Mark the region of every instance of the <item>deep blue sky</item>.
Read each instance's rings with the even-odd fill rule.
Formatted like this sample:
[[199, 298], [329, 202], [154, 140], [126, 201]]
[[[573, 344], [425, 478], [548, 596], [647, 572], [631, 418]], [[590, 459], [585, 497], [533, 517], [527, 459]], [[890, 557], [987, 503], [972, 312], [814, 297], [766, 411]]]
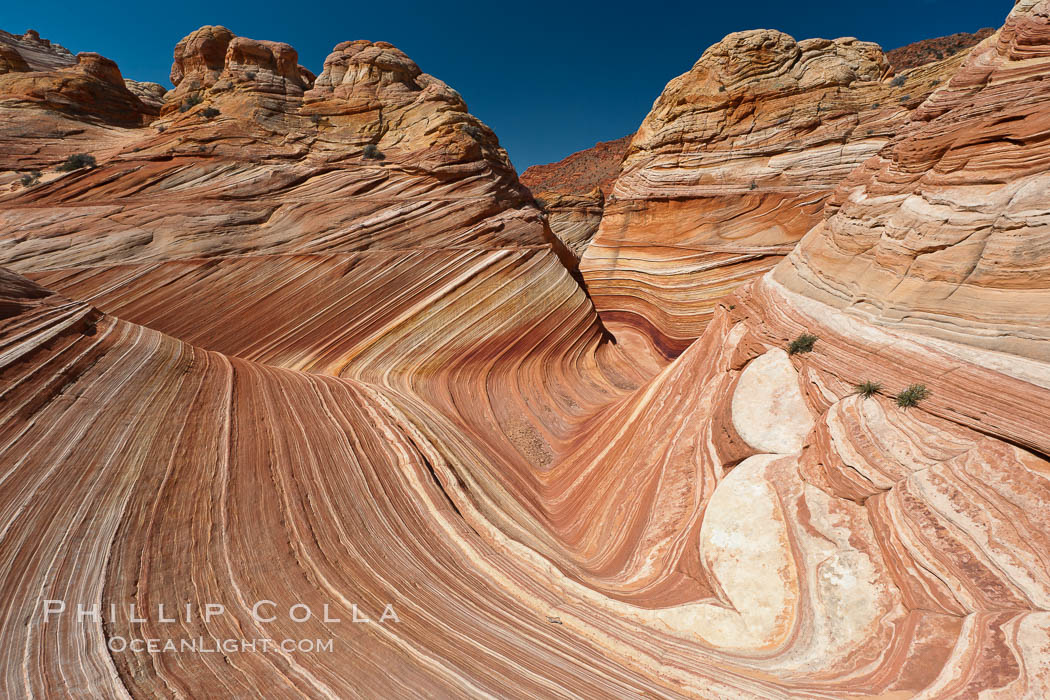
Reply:
[[117, 61], [125, 77], [167, 85], [175, 42], [202, 24], [222, 24], [238, 35], [287, 42], [298, 50], [301, 63], [318, 74], [329, 50], [340, 41], [354, 39], [387, 40], [402, 49], [426, 71], [444, 80], [463, 95], [472, 112], [493, 128], [520, 171], [531, 164], [551, 162], [603, 140], [615, 139], [635, 130], [668, 80], [688, 70], [705, 49], [730, 32], [754, 28], [775, 28], [799, 38], [852, 36], [878, 42], [887, 50], [921, 39], [1002, 24], [1014, 0], [882, 0], [878, 2], [845, 2], [838, 0], [605, 1], [543, 0], [528, 3], [344, 0], [320, 2], [220, 0], [179, 0], [160, 2], [31, 0], [4, 2], [0, 29], [20, 34], [28, 27], [74, 51], [95, 51]]

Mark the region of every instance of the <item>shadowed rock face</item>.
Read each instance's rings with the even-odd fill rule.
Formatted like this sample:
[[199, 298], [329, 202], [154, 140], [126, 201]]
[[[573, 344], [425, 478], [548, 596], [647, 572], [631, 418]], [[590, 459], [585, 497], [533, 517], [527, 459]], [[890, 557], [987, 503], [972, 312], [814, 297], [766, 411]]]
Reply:
[[759, 30], [731, 35], [706, 51], [691, 71], [670, 82], [632, 141], [596, 237], [580, 265], [593, 299], [608, 327], [624, 341], [640, 336], [665, 357], [674, 357], [703, 332], [719, 297], [771, 268], [820, 217], [824, 201], [849, 171], [885, 146], [916, 105], [949, 75], [961, 59], [953, 59], [891, 79], [889, 65], [878, 46], [852, 39], [797, 41], [779, 32]]
[[605, 200], [601, 191], [596, 188], [590, 192], [582, 195], [562, 194], [555, 192], [542, 192], [536, 199], [537, 203], [547, 215], [549, 224], [555, 235], [580, 259], [597, 231], [601, 220]]
[[[0, 195], [0, 252], [11, 271], [0, 269], [0, 553], [1, 677], [11, 695], [353, 697], [562, 697], [872, 698], [1045, 697], [1050, 691], [1050, 431], [1050, 363], [1009, 343], [989, 348], [945, 338], [929, 323], [895, 324], [835, 302], [833, 282], [845, 264], [823, 239], [848, 209], [913, 186], [945, 152], [925, 130], [939, 118], [994, 135], [969, 144], [952, 186], [1004, 186], [1037, 170], [1042, 141], [1011, 110], [1041, 115], [1034, 86], [1050, 50], [1047, 3], [1021, 2], [1002, 31], [911, 115], [899, 138], [847, 178], [817, 226], [788, 258], [715, 304], [703, 334], [668, 363], [612, 341], [491, 133], [469, 114], [456, 93], [386, 43], [350, 42], [337, 46], [311, 88], [281, 44], [227, 42], [221, 68], [179, 43], [188, 88], [148, 127], [112, 127], [98, 166]], [[206, 653], [112, 647], [113, 639], [333, 639], [332, 652]], [[1014, 241], [1034, 290], [1049, 276], [1037, 234]], [[770, 35], [760, 70], [791, 71], [790, 41]], [[796, 173], [761, 154], [743, 162], [789, 191]], [[666, 187], [709, 187], [701, 149], [696, 174], [681, 166]], [[751, 56], [715, 52], [729, 76], [752, 76]], [[913, 384], [925, 384], [929, 397], [905, 411], [891, 397]], [[1006, 211], [1017, 226], [1036, 226], [1042, 213], [1033, 202]], [[816, 158], [813, 181], [831, 183], [842, 162]], [[818, 338], [809, 353], [784, 351], [803, 331]], [[273, 601], [276, 620], [253, 618], [256, 601]], [[48, 600], [66, 600], [71, 610], [44, 620]], [[952, 227], [925, 225], [913, 235], [934, 240]], [[311, 619], [295, 623], [287, 613], [294, 604], [310, 606]], [[856, 279], [878, 300], [883, 289], [865, 273]], [[99, 617], [76, 617], [76, 604], [99, 605]], [[865, 380], [882, 385], [870, 399], [854, 389]], [[845, 42], [821, 51], [871, 54]], [[0, 143], [20, 144], [24, 135], [3, 128]], [[864, 75], [881, 61], [850, 60]], [[835, 81], [847, 73], [825, 55]], [[388, 603], [399, 619], [378, 622]], [[916, 281], [937, 296], [936, 278]], [[646, 178], [640, 165], [622, 183]], [[977, 216], [957, 226], [989, 227]]]

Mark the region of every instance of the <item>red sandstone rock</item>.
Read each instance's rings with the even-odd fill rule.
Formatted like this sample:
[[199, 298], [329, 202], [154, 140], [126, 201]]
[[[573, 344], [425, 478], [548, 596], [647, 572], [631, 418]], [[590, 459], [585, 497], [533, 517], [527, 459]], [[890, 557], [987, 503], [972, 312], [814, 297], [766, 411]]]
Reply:
[[10, 56], [12, 52], [17, 53], [26, 66], [28, 70], [39, 71], [53, 70], [73, 66], [76, 62], [76, 57], [67, 49], [46, 39], [42, 39], [35, 30], [28, 30], [24, 35], [16, 35], [0, 30], [0, 52]]
[[234, 35], [226, 27], [216, 26], [204, 26], [181, 40], [175, 47], [173, 64], [169, 78], [177, 90], [181, 85], [183, 92], [198, 91], [214, 84], [225, 67], [227, 50]]
[[580, 258], [598, 229], [605, 198], [610, 192], [632, 136], [626, 136], [616, 141], [600, 142], [593, 147], [570, 155], [557, 163], [531, 166], [521, 174], [521, 182], [529, 188], [537, 198], [537, 202], [548, 215], [552, 231]]
[[850, 170], [886, 146], [914, 107], [948, 77], [961, 58], [910, 71], [900, 80], [889, 80], [890, 67], [878, 46], [852, 39], [797, 41], [779, 32], [758, 30], [734, 34], [707, 50], [691, 71], [670, 82], [632, 142], [596, 236], [583, 258], [581, 270], [604, 321], [620, 340], [639, 339], [666, 357], [674, 357], [703, 332], [719, 297], [774, 266], [820, 218], [825, 199]]
[[994, 28], [984, 28], [975, 33], [958, 33], [947, 36], [919, 41], [887, 52], [886, 57], [895, 70], [901, 71], [942, 60], [971, 48], [996, 32]]
[[591, 148], [570, 155], [557, 163], [530, 166], [521, 175], [521, 182], [535, 193], [552, 192], [564, 195], [587, 195], [597, 186], [605, 196], [610, 194], [624, 156], [630, 143], [632, 134], [614, 141], [600, 142]]
[[[255, 41], [241, 55], [274, 67], [264, 79], [236, 80], [246, 62], [224, 63], [196, 106], [169, 112], [152, 127], [108, 127], [117, 143], [96, 168], [0, 195], [0, 253], [28, 278], [0, 269], [0, 528], [2, 675], [10, 695], [163, 696], [515, 696], [784, 698], [1045, 697], [1050, 689], [1050, 431], [1050, 370], [1039, 331], [1015, 337], [1007, 314], [998, 345], [979, 332], [1003, 308], [980, 303], [1008, 289], [1015, 299], [1036, 299], [1049, 273], [1039, 231], [1043, 101], [1037, 88], [1050, 48], [1048, 3], [1023, 0], [998, 38], [975, 51], [955, 77], [917, 108], [898, 139], [844, 181], [820, 223], [783, 263], [718, 302], [702, 336], [668, 363], [633, 354], [604, 330], [590, 299], [561, 262], [497, 142], [450, 90], [389, 45], [356, 42], [339, 45], [311, 90], [297, 92], [284, 50]], [[664, 180], [639, 156], [620, 183], [690, 189], [724, 185], [726, 198], [757, 169], [784, 191], [803, 174], [823, 185], [841, 179], [842, 159], [810, 143], [799, 151], [758, 141], [738, 160], [716, 148], [747, 137], [729, 123], [680, 135], [717, 147], [678, 153], [730, 163], [715, 186], [680, 165]], [[116, 639], [240, 639], [333, 639], [332, 652], [214, 653], [118, 648]], [[840, 305], [832, 293], [843, 278], [872, 303], [912, 304], [918, 320], [905, 324]], [[783, 64], [778, 52], [713, 53], [735, 77]], [[848, 76], [838, 53], [868, 48], [817, 43], [815, 84]], [[984, 246], [969, 270], [950, 238], [1001, 234], [1003, 228], [1023, 234]], [[967, 310], [942, 292], [941, 280], [972, 272], [976, 303]], [[50, 599], [100, 605], [100, 617], [41, 616]], [[777, 219], [746, 208], [723, 224], [755, 237], [754, 222]], [[681, 148], [661, 127], [640, 141], [660, 157]], [[917, 382], [930, 390], [920, 405], [902, 410], [891, 396]], [[23, 143], [23, 122], [0, 120], [0, 145]], [[783, 348], [805, 331], [818, 337], [811, 352], [788, 355]], [[250, 613], [257, 600], [273, 601], [278, 618], [263, 624]], [[952, 316], [956, 338], [944, 338], [930, 309]], [[877, 116], [841, 107], [845, 123], [869, 124]], [[299, 624], [284, 614], [293, 604], [310, 606], [312, 618]], [[854, 388], [865, 380], [884, 387], [866, 400]], [[198, 608], [162, 623], [156, 604], [180, 611]], [[708, 124], [692, 106], [681, 117], [696, 127]], [[363, 158], [363, 144], [378, 145], [386, 159]], [[376, 621], [389, 602], [401, 621]], [[839, 254], [852, 239], [875, 248]], [[222, 604], [223, 614], [202, 615], [205, 603]], [[854, 89], [891, 91], [880, 81]], [[762, 101], [778, 101], [774, 80]], [[21, 117], [52, 113], [30, 106]]]

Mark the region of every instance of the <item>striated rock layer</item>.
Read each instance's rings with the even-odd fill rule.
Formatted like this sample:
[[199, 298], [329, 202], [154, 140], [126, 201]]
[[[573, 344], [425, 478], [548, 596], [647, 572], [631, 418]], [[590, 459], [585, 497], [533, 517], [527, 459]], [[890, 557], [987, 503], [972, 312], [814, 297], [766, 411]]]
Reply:
[[[950, 84], [929, 96], [891, 147], [849, 177], [814, 230], [787, 259], [716, 304], [702, 336], [667, 363], [613, 341], [493, 139], [450, 90], [387, 44], [340, 43], [315, 81], [282, 45], [229, 38], [215, 73], [220, 28], [202, 28], [179, 46], [176, 61], [186, 81], [152, 127], [121, 127], [131, 140], [97, 167], [3, 194], [0, 238], [0, 657], [4, 693], [14, 696], [1045, 698], [1050, 693], [1050, 362], [1040, 357], [1046, 338], [1017, 345], [1006, 317], [1002, 344], [984, 344], [979, 325], [957, 314], [954, 338], [923, 313], [911, 324], [839, 303], [833, 222], [882, 197], [868, 189], [915, 186], [892, 155], [921, 152], [931, 113], [1002, 136], [969, 143], [955, 186], [1007, 187], [1024, 167], [1037, 168], [1041, 143], [1015, 109], [1038, 116], [1037, 79], [1050, 52], [1047, 2], [1019, 2], [1001, 34], [974, 52]], [[1012, 261], [1027, 264], [1028, 284], [1011, 288], [1039, 290], [1049, 253], [1040, 246], [1042, 197], [1010, 210]], [[331, 651], [121, 648], [118, 640], [331, 640]], [[990, 228], [973, 205], [940, 227], [916, 227], [911, 244], [879, 259], [889, 266], [925, 241], [969, 228], [977, 236]], [[937, 278], [901, 283], [914, 300], [954, 311], [938, 294]], [[852, 278], [859, 296], [886, 299], [881, 273]], [[903, 410], [891, 399], [902, 388], [923, 384], [928, 396]], [[784, 349], [804, 331], [817, 337], [810, 353]], [[902, 205], [917, 195], [890, 192], [880, 206]], [[872, 232], [894, 240], [875, 211]], [[880, 387], [865, 399], [855, 386], [870, 381]]]
[[852, 169], [885, 147], [911, 112], [963, 59], [955, 58], [891, 78], [890, 67], [878, 46], [852, 39], [797, 41], [779, 32], [759, 30], [734, 34], [707, 50], [691, 71], [670, 82], [633, 139], [594, 241], [582, 260], [581, 270], [603, 320], [621, 341], [642, 338], [666, 358], [675, 357], [704, 331], [719, 297], [773, 267], [820, 218], [823, 205], [833, 189]]
[[77, 63], [74, 55], [66, 48], [49, 40], [41, 38], [36, 30], [29, 30], [21, 35], [16, 35], [0, 30], [0, 73], [20, 71], [45, 71], [68, 67]]
[[811, 232], [777, 273], [777, 279], [792, 289], [882, 325], [913, 329], [928, 335], [1050, 361], [1046, 340], [1050, 339], [1050, 258], [1050, 207], [1046, 204], [1050, 181], [1043, 163], [1050, 152], [1045, 105], [1050, 56], [1045, 47], [1043, 3], [1023, 2], [1016, 10], [1000, 33], [977, 46], [957, 73], [916, 110], [898, 141], [843, 182], [827, 210], [827, 218]]
[[580, 259], [599, 228], [604, 208], [605, 197], [600, 189], [596, 188], [586, 194], [578, 195], [544, 191], [537, 198], [536, 203], [546, 213], [551, 231]]

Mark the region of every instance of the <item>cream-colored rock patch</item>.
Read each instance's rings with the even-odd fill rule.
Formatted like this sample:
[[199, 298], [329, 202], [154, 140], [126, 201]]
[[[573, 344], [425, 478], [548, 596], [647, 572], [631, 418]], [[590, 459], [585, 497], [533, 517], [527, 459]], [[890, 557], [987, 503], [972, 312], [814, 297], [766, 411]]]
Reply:
[[787, 526], [782, 509], [765, 475], [766, 467], [779, 457], [771, 455], [760, 455], [744, 460], [717, 487], [706, 510], [700, 534], [700, 546], [703, 560], [719, 583], [732, 608], [705, 606], [696, 617], [697, 631], [706, 640], [721, 647], [758, 649], [775, 647], [789, 634], [798, 604], [798, 576], [791, 552]]
[[802, 396], [797, 374], [786, 352], [780, 349], [773, 349], [749, 363], [742, 373], [732, 399], [732, 417], [734, 428], [748, 445], [763, 453], [790, 454], [801, 450], [804, 439], [814, 425], [813, 418]]

